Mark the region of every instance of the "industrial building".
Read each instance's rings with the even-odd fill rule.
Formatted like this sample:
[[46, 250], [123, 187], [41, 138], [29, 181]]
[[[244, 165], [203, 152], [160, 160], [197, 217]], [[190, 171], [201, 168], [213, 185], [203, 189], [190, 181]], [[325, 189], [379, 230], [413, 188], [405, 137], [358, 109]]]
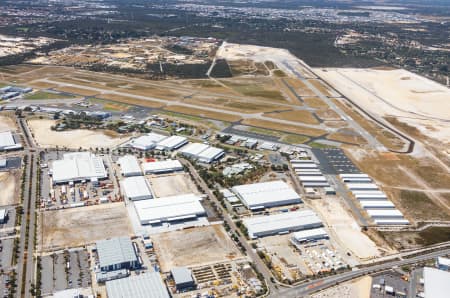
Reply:
[[299, 175], [298, 177], [301, 182], [327, 182], [327, 179], [323, 176], [317, 176], [303, 175]]
[[399, 210], [395, 209], [368, 209], [366, 211], [371, 218], [376, 219], [403, 219], [403, 215]]
[[151, 174], [156, 174], [169, 173], [183, 170], [183, 165], [177, 160], [167, 159], [169, 160], [142, 163], [142, 166], [143, 170], [146, 175]]
[[324, 239], [328, 239], [329, 237], [327, 233], [324, 228], [316, 228], [314, 229], [304, 230], [293, 233], [292, 238], [292, 240], [296, 243], [302, 243], [317, 240]]
[[11, 131], [3, 131], [5, 132], [0, 132], [0, 151], [17, 150], [22, 148], [22, 144], [16, 140], [14, 136]]
[[205, 144], [199, 143], [191, 143], [180, 151], [184, 156], [206, 163], [210, 163], [219, 159], [225, 154], [224, 150], [219, 148], [213, 147]]
[[277, 181], [266, 182], [236, 186], [231, 189], [238, 197], [246, 207], [252, 210], [260, 209], [293, 204], [297, 204], [302, 202], [299, 195], [286, 183], [283, 181], [279, 180]]
[[162, 141], [163, 140], [168, 138], [168, 136], [163, 135], [155, 133], [151, 133], [144, 135], [132, 140], [126, 144], [126, 146], [134, 147], [133, 148], [145, 151], [154, 149], [157, 145], [157, 143]]
[[364, 191], [371, 190], [379, 190], [378, 186], [376, 184], [372, 183], [346, 183], [347, 188], [352, 191], [357, 190], [366, 190]]
[[450, 272], [445, 271], [434, 268], [426, 267], [423, 270], [424, 290], [425, 298], [448, 298], [450, 291]]
[[408, 225], [409, 223], [409, 221], [405, 219], [392, 218], [388, 218], [386, 219], [374, 219], [375, 224], [380, 225]]
[[360, 201], [369, 200], [374, 201], [376, 200], [381, 201], [385, 201], [387, 200], [387, 196], [384, 194], [354, 194], [354, 197]]
[[370, 178], [369, 175], [361, 173], [361, 174], [350, 173], [348, 174], [339, 174], [339, 176], [341, 179], [352, 178]]
[[247, 218], [242, 221], [247, 228], [249, 237], [253, 239], [266, 236], [279, 234], [283, 234], [296, 231], [317, 228], [322, 226], [322, 223], [318, 216], [310, 209], [290, 212], [285, 212], [277, 214]]
[[450, 259], [445, 257], [438, 257], [437, 260], [437, 265], [440, 270], [450, 271]]
[[100, 241], [96, 242], [96, 246], [99, 263], [99, 267], [101, 271], [114, 271], [124, 269], [136, 269], [140, 267], [140, 264], [137, 257], [135, 249], [131, 240], [127, 237], [117, 237], [119, 238], [114, 238]]
[[183, 291], [195, 289], [196, 287], [194, 279], [193, 279], [191, 270], [185, 267], [178, 267], [171, 269], [171, 275], [174, 281], [177, 291], [183, 292], [181, 291]]
[[186, 137], [173, 135], [169, 137], [162, 140], [157, 143], [156, 148], [157, 150], [172, 151], [180, 148], [186, 144], [188, 143], [188, 141]]
[[127, 177], [121, 181], [121, 187], [123, 195], [128, 199], [132, 201], [135, 201], [152, 199], [153, 197], [150, 185], [146, 178], [143, 176], [135, 176], [133, 177]]
[[395, 209], [395, 205], [390, 201], [386, 200], [363, 200], [359, 202], [363, 209]]
[[316, 164], [311, 161], [308, 163], [302, 163], [296, 164], [292, 164], [292, 168], [297, 169], [316, 169], [319, 167]]
[[150, 272], [143, 273], [125, 278], [109, 281], [106, 282], [106, 289], [108, 298], [170, 298], [169, 293], [159, 273], [152, 271], [148, 271]]
[[141, 168], [140, 168], [138, 160], [134, 156], [130, 155], [126, 155], [118, 159], [117, 163], [119, 164], [121, 168], [121, 172], [122, 176], [126, 177], [137, 176], [141, 176], [142, 174]]
[[8, 217], [8, 213], [6, 209], [0, 209], [0, 224], [2, 224], [6, 223]]
[[134, 203], [135, 208], [141, 224], [144, 225], [158, 225], [165, 222], [177, 222], [195, 219], [198, 217], [206, 215], [206, 213], [200, 202], [201, 198], [193, 194], [185, 194], [187, 195], [182, 195], [167, 197], [151, 200], [139, 201]]
[[327, 182], [323, 182], [319, 181], [317, 182], [303, 182], [302, 185], [305, 188], [309, 187], [316, 188], [322, 188], [329, 187], [329, 183]]
[[89, 152], [75, 152], [73, 153], [65, 153], [62, 160], [53, 161], [51, 171], [54, 184], [58, 184], [72, 182], [76, 182], [85, 180], [92, 181], [92, 179], [104, 179], [108, 177], [102, 158], [95, 155]]

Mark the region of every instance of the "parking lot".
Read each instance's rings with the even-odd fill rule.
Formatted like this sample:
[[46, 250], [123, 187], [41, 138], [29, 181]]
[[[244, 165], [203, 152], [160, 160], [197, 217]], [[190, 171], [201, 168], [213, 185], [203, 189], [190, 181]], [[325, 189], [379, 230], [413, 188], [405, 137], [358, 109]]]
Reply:
[[41, 258], [42, 272], [42, 290], [43, 296], [54, 292], [72, 288], [89, 287], [91, 284], [91, 276], [89, 270], [89, 256], [87, 250], [73, 250], [56, 253], [51, 255], [44, 256]]
[[6, 163], [5, 167], [0, 168], [0, 171], [8, 171], [13, 169], [17, 169], [21, 167], [21, 161], [22, 161], [21, 157], [7, 157], [6, 159]]
[[357, 167], [345, 154], [342, 149], [336, 148], [326, 148], [324, 149], [312, 149], [313, 153], [318, 160], [323, 173], [330, 175], [337, 175], [343, 173], [361, 173]]
[[372, 282], [371, 295], [372, 298], [398, 297], [405, 297], [408, 293], [409, 284], [406, 280], [402, 279], [402, 274], [397, 272], [391, 271], [384, 274], [373, 276]]

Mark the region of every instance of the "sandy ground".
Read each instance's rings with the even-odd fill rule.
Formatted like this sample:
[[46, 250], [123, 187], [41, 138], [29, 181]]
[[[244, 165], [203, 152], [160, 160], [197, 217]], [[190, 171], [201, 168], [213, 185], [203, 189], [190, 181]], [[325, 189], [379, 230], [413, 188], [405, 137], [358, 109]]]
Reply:
[[44, 119], [33, 119], [28, 121], [28, 124], [33, 134], [34, 138], [39, 145], [43, 147], [53, 147], [57, 146], [77, 149], [81, 147], [86, 149], [98, 147], [113, 147], [123, 143], [129, 139], [128, 137], [114, 138], [110, 137], [99, 131], [85, 130], [81, 129], [59, 132], [50, 130], [50, 127], [55, 124], [56, 121]]
[[309, 297], [314, 298], [370, 298], [371, 286], [372, 278], [369, 276], [365, 276], [361, 278], [351, 282], [347, 282], [312, 295]]
[[128, 219], [126, 209], [122, 203], [110, 203], [100, 205], [84, 207], [47, 211], [43, 213], [42, 225], [43, 231], [43, 242], [41, 239], [43, 246], [43, 250], [48, 250], [65, 247], [79, 246], [95, 242], [95, 241], [112, 237], [126, 236], [132, 233]]
[[19, 175], [17, 172], [17, 174], [6, 172], [0, 172], [0, 206], [4, 206], [13, 204], [17, 202], [18, 196], [16, 196], [16, 195], [18, 191], [18, 183], [17, 183]]
[[190, 179], [187, 173], [177, 173], [175, 174], [159, 176], [149, 176], [148, 180], [149, 180], [153, 191], [156, 197], [164, 197], [184, 194], [191, 193], [199, 193], [196, 187]]
[[307, 78], [314, 78], [315, 76], [303, 66], [304, 62], [296, 57], [287, 50], [286, 49], [240, 44], [236, 44], [224, 42], [217, 52], [216, 57], [226, 59], [231, 61], [240, 60], [250, 60], [263, 63], [267, 61], [271, 61], [277, 65], [277, 67], [285, 73], [295, 77], [291, 69], [285, 66], [288, 64]]
[[156, 252], [159, 258], [160, 264], [163, 272], [167, 272], [172, 268], [178, 266], [187, 266], [189, 267], [210, 264], [232, 260], [242, 256], [240, 252], [226, 233], [224, 229], [221, 225], [214, 225], [212, 226], [202, 227], [164, 233], [153, 235], [152, 237]]
[[379, 116], [396, 116], [401, 121], [415, 126], [425, 134], [444, 142], [450, 142], [450, 127], [447, 123], [450, 119], [450, 89], [433, 81], [402, 69], [388, 70], [343, 68], [345, 69], [314, 69], [318, 75], [346, 96], [351, 99], [370, 112]]
[[353, 218], [343, 207], [339, 199], [326, 197], [320, 200], [316, 200], [310, 201], [315, 208], [314, 208], [321, 216], [324, 221], [324, 224], [328, 226], [330, 230], [332, 230], [337, 238], [336, 240], [341, 246], [345, 247], [360, 259], [366, 259], [381, 256], [375, 243], [361, 231], [357, 223]]
[[16, 131], [17, 128], [16, 125], [15, 121], [11, 118], [7, 116], [3, 115], [1, 115], [0, 118], [0, 132], [12, 130], [10, 131]]

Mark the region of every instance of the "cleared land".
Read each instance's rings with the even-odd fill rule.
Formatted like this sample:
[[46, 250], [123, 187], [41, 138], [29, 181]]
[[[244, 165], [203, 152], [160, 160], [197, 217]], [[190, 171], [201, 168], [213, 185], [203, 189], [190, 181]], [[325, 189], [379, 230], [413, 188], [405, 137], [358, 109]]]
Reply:
[[167, 272], [174, 267], [181, 266], [186, 266], [191, 267], [228, 261], [242, 257], [240, 252], [228, 236], [224, 229], [221, 225], [211, 225], [213, 226], [202, 227], [164, 233], [153, 235], [152, 237], [156, 252], [159, 258], [162, 271]]
[[319, 121], [315, 118], [311, 112], [304, 110], [293, 110], [295, 111], [291, 111], [270, 113], [265, 114], [264, 116], [272, 118], [287, 120], [292, 121], [309, 124], [319, 124]]
[[16, 123], [12, 117], [13, 117], [12, 115], [10, 116], [6, 114], [2, 115], [0, 115], [0, 132], [11, 130], [12, 131], [16, 131], [17, 128]]
[[320, 200], [316, 200], [310, 201], [330, 229], [336, 234], [336, 241], [343, 247], [345, 247], [360, 259], [368, 259], [380, 256], [380, 253], [375, 243], [361, 231], [361, 229], [357, 223], [353, 218], [343, 207], [339, 201], [334, 198], [328, 198], [326, 197]]
[[55, 147], [57, 146], [77, 149], [81, 147], [86, 149], [100, 147], [113, 147], [125, 142], [130, 138], [127, 137], [119, 137], [115, 138], [108, 136], [102, 131], [87, 130], [81, 129], [62, 131], [60, 132], [51, 130], [51, 126], [55, 125], [56, 122], [52, 120], [42, 119], [32, 119], [28, 121], [28, 125], [36, 142], [43, 147]]
[[124, 96], [112, 94], [102, 94], [98, 96], [96, 96], [100, 99], [104, 99], [126, 104], [131, 105], [135, 105], [147, 107], [152, 108], [160, 108], [164, 106], [164, 104], [159, 102], [149, 100], [139, 99], [131, 97]]
[[9, 172], [0, 172], [0, 206], [12, 205], [18, 202], [19, 184], [20, 175], [20, 171], [13, 171]]
[[323, 130], [306, 127], [297, 126], [274, 122], [266, 120], [256, 119], [246, 119], [241, 122], [244, 124], [263, 128], [268, 129], [272, 129], [296, 134], [300, 134], [310, 136], [320, 136], [327, 133]]
[[334, 287], [325, 290], [310, 296], [312, 298], [326, 298], [331, 297], [348, 298], [352, 298], [356, 297], [361, 298], [371, 298], [371, 292], [372, 276], [366, 276], [353, 281], [344, 283]]
[[103, 239], [128, 235], [132, 232], [128, 221], [126, 209], [122, 203], [111, 203], [94, 206], [47, 211], [42, 214], [43, 242], [43, 250], [48, 250], [85, 245]]
[[239, 121], [242, 118], [236, 115], [235, 115], [223, 113], [212, 111], [182, 106], [176, 105], [170, 105], [163, 109], [165, 110], [179, 113], [191, 115], [220, 120], [224, 121], [231, 122]]
[[171, 196], [190, 193], [199, 193], [195, 186], [186, 173], [176, 173], [178, 174], [151, 176], [149, 176], [148, 179], [151, 185], [153, 191], [156, 197], [162, 197]]

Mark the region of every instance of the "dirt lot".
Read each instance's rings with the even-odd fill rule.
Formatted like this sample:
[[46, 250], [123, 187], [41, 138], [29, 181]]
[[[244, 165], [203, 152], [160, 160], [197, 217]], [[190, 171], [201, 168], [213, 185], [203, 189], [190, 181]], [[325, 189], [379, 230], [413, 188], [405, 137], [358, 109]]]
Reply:
[[194, 228], [185, 230], [163, 233], [152, 236], [153, 241], [157, 255], [158, 255], [162, 271], [167, 272], [172, 268], [178, 266], [187, 266], [189, 267], [228, 261], [242, 257], [240, 252], [226, 233], [224, 229], [221, 225], [215, 225], [206, 227]]
[[12, 114], [11, 117], [7, 114], [4, 114], [0, 115], [0, 132], [12, 130], [10, 131], [16, 131], [17, 128], [16, 123], [12, 117]]
[[126, 236], [132, 233], [129, 223], [126, 210], [123, 203], [111, 203], [94, 206], [65, 209], [44, 212], [42, 216], [43, 238], [43, 250], [48, 250], [65, 247], [79, 246], [95, 242], [95, 241], [112, 237]]
[[312, 295], [308, 297], [313, 298], [327, 298], [331, 297], [348, 298], [358, 297], [359, 298], [370, 298], [372, 278], [373, 277], [367, 276], [361, 278], [354, 281], [344, 283], [334, 287], [333, 287]]
[[18, 195], [19, 188], [20, 172], [22, 172], [18, 170], [8, 172], [0, 172], [0, 206], [11, 205], [17, 203], [19, 198]]
[[326, 132], [322, 130], [306, 127], [291, 125], [284, 124], [265, 120], [257, 119], [246, 119], [241, 123], [248, 125], [269, 129], [277, 130], [292, 133], [300, 134], [310, 136], [319, 136], [325, 134]]
[[275, 113], [266, 114], [263, 116], [265, 116], [278, 119], [282, 119], [292, 121], [309, 124], [319, 124], [319, 121], [313, 116], [311, 112], [304, 110], [292, 110], [294, 111], [290, 111]]
[[379, 256], [381, 255], [375, 243], [364, 234], [362, 232], [359, 226], [353, 218], [344, 208], [339, 200], [335, 198], [328, 198], [326, 197], [320, 200], [314, 200], [311, 202], [315, 209], [321, 216], [325, 223], [335, 234], [336, 241], [343, 247], [345, 247], [355, 255], [361, 259], [367, 259]]
[[43, 147], [53, 147], [57, 146], [77, 149], [81, 147], [86, 149], [98, 147], [114, 147], [128, 140], [130, 138], [124, 137], [113, 138], [104, 134], [102, 131], [96, 131], [80, 129], [60, 132], [50, 130], [50, 127], [55, 124], [56, 121], [44, 119], [28, 119], [28, 124], [33, 134], [34, 138], [39, 145]]
[[148, 179], [154, 192], [156, 197], [162, 197], [171, 196], [190, 193], [199, 193], [196, 187], [190, 179], [188, 173], [177, 173], [177, 174], [150, 176], [148, 176]]

